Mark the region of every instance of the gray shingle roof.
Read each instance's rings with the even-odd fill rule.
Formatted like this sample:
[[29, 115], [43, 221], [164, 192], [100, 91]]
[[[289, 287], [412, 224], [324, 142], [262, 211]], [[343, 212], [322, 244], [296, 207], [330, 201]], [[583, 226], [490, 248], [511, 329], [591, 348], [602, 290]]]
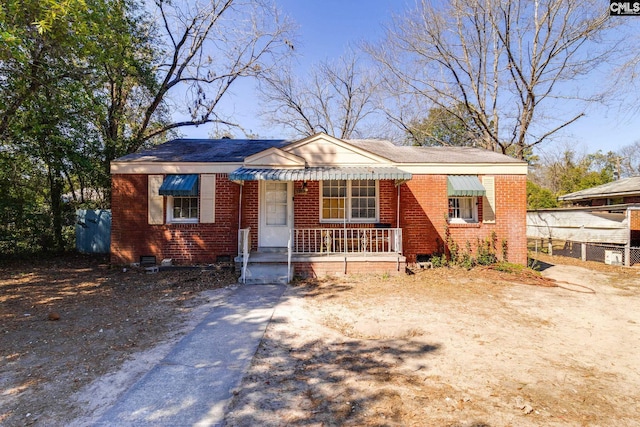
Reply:
[[293, 142], [286, 140], [231, 139], [174, 139], [163, 144], [118, 158], [116, 162], [221, 162], [242, 163], [244, 158], [272, 147], [281, 148]]
[[397, 146], [388, 141], [378, 140], [347, 140], [346, 142], [395, 162], [400, 163], [510, 163], [524, 163], [523, 161], [498, 153], [472, 147], [436, 147], [414, 146]]
[[606, 197], [627, 195], [640, 194], [640, 176], [623, 179], [572, 193], [567, 194], [559, 197], [559, 200], [568, 201], [589, 199]]
[[[248, 139], [174, 139], [163, 144], [118, 158], [115, 162], [219, 162], [242, 163], [244, 158], [272, 147], [282, 148], [296, 141], [280, 139], [276, 140]], [[470, 147], [431, 147], [397, 146], [386, 140], [356, 139], [345, 142], [394, 162], [410, 164], [439, 163], [465, 164], [478, 163], [491, 163], [495, 164], [514, 163], [524, 163], [519, 160], [498, 153]]]

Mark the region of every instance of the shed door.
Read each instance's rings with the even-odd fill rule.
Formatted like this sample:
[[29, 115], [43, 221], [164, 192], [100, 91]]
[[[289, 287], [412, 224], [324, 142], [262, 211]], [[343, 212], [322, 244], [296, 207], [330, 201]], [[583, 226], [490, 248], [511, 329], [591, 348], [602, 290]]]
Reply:
[[279, 181], [260, 181], [260, 213], [259, 236], [259, 247], [271, 248], [278, 247], [283, 248], [287, 247], [289, 236], [289, 232], [293, 225], [292, 192], [292, 183]]

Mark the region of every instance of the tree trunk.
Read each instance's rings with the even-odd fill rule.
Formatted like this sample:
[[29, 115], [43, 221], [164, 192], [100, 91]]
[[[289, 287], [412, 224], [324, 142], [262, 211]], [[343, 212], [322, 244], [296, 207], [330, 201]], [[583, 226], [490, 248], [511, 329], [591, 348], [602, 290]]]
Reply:
[[63, 179], [58, 168], [50, 164], [48, 167], [48, 177], [50, 189], [50, 204], [52, 219], [52, 227], [54, 248], [49, 248], [43, 247], [44, 250], [51, 249], [55, 251], [63, 251], [65, 248], [65, 243], [62, 230], [63, 230], [63, 216], [62, 201]]

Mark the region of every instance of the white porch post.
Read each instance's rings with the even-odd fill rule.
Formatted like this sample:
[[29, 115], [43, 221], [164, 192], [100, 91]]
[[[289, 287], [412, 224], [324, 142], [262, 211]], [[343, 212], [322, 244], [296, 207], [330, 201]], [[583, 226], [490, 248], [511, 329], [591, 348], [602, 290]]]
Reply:
[[240, 187], [239, 201], [238, 224], [238, 230], [242, 229], [242, 202], [243, 190], [243, 186], [244, 182], [242, 181], [239, 183]]
[[396, 223], [396, 228], [400, 229], [399, 219], [400, 221], [400, 191], [401, 185], [397, 185], [397, 210], [396, 219], [397, 225]]

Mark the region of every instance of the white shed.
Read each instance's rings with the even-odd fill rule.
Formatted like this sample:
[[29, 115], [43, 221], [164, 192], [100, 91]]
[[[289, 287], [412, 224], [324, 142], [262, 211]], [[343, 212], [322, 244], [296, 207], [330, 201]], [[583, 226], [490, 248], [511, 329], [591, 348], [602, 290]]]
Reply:
[[597, 210], [593, 208], [583, 208], [579, 209], [564, 209], [529, 211], [527, 215], [527, 237], [531, 238], [564, 240], [568, 241], [592, 243], [628, 244], [630, 239], [629, 220], [626, 209], [621, 211]]
[[640, 263], [640, 248], [638, 244], [640, 234], [640, 204], [624, 204], [593, 207], [578, 207], [529, 211], [527, 215], [527, 237], [536, 241], [543, 240], [548, 246], [549, 255], [555, 253], [590, 260], [614, 264], [622, 264], [629, 266]]

